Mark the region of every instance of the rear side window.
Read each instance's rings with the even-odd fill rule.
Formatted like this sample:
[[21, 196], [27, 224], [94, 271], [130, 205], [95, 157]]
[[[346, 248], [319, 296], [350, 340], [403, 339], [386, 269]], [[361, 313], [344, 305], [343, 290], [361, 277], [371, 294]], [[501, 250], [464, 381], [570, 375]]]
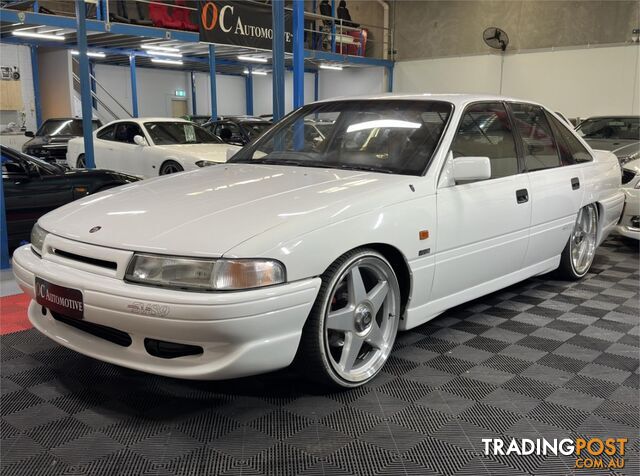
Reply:
[[489, 158], [491, 163], [491, 178], [498, 178], [518, 174], [518, 160], [515, 142], [508, 114], [503, 104], [496, 101], [496, 103], [481, 103], [472, 105], [467, 108], [462, 118], [451, 149], [454, 158], [479, 156]]
[[104, 128], [100, 130], [97, 134], [97, 138], [103, 140], [114, 140], [114, 135], [115, 125], [111, 125]]
[[557, 167], [561, 166], [559, 153], [550, 126], [543, 109], [538, 106], [528, 104], [514, 103], [511, 106], [515, 121], [515, 125], [522, 139], [524, 148], [525, 168], [526, 171], [534, 171]]
[[558, 120], [550, 114], [547, 113], [547, 117], [557, 140], [558, 147], [563, 165], [573, 165], [573, 164], [589, 162], [593, 160], [592, 156], [574, 134], [570, 131]]

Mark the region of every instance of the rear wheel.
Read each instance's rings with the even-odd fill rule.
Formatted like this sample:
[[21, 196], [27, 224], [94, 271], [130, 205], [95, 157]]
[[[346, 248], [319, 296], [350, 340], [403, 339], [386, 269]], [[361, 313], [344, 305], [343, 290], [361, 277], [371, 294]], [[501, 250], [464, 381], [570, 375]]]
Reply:
[[182, 166], [178, 163], [170, 160], [171, 161], [166, 161], [161, 167], [160, 171], [160, 175], [165, 175], [180, 172], [184, 170]]
[[323, 282], [318, 296], [303, 330], [300, 346], [296, 358], [296, 364], [306, 376], [320, 383], [346, 388], [358, 387], [373, 379], [386, 363], [396, 338], [400, 316], [400, 293], [397, 278], [390, 264], [380, 253], [369, 249], [358, 249], [345, 254], [331, 265], [322, 277]]
[[76, 167], [79, 168], [86, 168], [85, 154], [81, 154], [78, 158], [77, 160]]
[[588, 272], [594, 260], [597, 242], [597, 208], [593, 203], [580, 209], [577, 216], [571, 236], [563, 251], [560, 265], [558, 269], [558, 275], [562, 278], [569, 280], [578, 280], [585, 276]]

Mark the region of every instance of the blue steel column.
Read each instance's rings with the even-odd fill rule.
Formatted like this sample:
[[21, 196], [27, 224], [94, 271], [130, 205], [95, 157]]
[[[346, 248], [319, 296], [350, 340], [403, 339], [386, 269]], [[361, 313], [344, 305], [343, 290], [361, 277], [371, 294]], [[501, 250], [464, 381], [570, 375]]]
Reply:
[[86, 2], [76, 1], [75, 7], [76, 11], [77, 43], [79, 54], [79, 70], [83, 128], [85, 163], [87, 168], [95, 168], [94, 151], [92, 121], [92, 101], [89, 68], [89, 63], [87, 53], [86, 12]]
[[0, 179], [0, 269], [6, 269], [10, 268], [10, 263], [8, 249], [8, 237], [5, 207], [3, 184], [3, 180]]
[[216, 64], [215, 45], [211, 44], [209, 47], [209, 64], [210, 86], [210, 94], [211, 112], [211, 116], [212, 120], [216, 120], [218, 115], [217, 112], [217, 97], [216, 74]]
[[32, 45], [30, 48], [31, 63], [33, 84], [36, 121], [37, 128], [39, 129], [42, 123], [42, 112], [40, 100], [39, 72], [39, 68], [37, 51], [37, 47]]
[[293, 0], [293, 107], [296, 109], [304, 105], [304, 0]]
[[89, 61], [90, 76], [91, 90], [93, 94], [92, 95], [92, 107], [97, 110], [97, 105], [98, 107], [97, 101], [94, 95], [97, 91], [97, 87], [95, 79], [95, 64], [93, 61]]
[[318, 101], [319, 99], [319, 72], [316, 71], [314, 74], [314, 101]]
[[245, 78], [246, 114], [250, 116], [254, 114], [253, 103], [253, 79], [252, 68], [250, 65], [248, 68], [248, 73]]
[[131, 85], [132, 107], [132, 111], [133, 117], [139, 117], [138, 105], [137, 88], [136, 60], [136, 56], [132, 53], [129, 57], [130, 65]]
[[195, 72], [192, 71], [190, 77], [191, 75], [191, 86], [192, 108], [192, 115], [196, 115], [197, 113], [196, 86], [196, 81]]
[[333, 17], [332, 21], [331, 32], [331, 51], [335, 53], [336, 51], [336, 26], [335, 22], [336, 14], [336, 9], [335, 0], [331, 0], [331, 16]]
[[277, 122], [284, 116], [285, 96], [285, 63], [284, 58], [285, 40], [284, 36], [285, 32], [284, 23], [284, 0], [272, 0], [272, 26], [273, 30], [272, 49], [272, 62], [273, 102], [273, 121]]

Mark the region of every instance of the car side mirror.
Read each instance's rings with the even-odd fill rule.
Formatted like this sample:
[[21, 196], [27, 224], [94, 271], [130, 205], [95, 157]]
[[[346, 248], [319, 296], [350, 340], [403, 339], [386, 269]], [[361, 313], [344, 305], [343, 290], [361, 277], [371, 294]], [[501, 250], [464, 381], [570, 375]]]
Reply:
[[455, 182], [485, 180], [491, 178], [491, 165], [489, 157], [458, 157], [453, 160], [453, 178]]
[[145, 138], [140, 135], [135, 135], [133, 139], [135, 144], [139, 146], [146, 146], [147, 144]]
[[24, 135], [27, 137], [33, 138], [35, 135], [33, 131], [25, 131]]

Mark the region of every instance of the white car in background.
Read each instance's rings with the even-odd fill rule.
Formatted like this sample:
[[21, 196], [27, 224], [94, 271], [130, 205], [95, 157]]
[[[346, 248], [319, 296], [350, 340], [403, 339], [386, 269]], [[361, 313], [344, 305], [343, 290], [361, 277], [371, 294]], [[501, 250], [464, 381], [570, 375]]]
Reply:
[[[224, 379], [271, 371], [295, 363], [305, 376], [333, 386], [357, 387], [376, 377], [390, 355], [398, 331], [418, 327], [448, 309], [533, 276], [556, 270], [562, 279], [578, 280], [588, 274], [597, 248], [618, 223], [624, 202], [619, 162], [611, 152], [595, 152], [561, 119], [538, 104], [493, 96], [461, 95], [385, 95], [309, 104], [292, 113], [238, 153], [227, 164], [126, 186], [76, 201], [42, 217], [33, 229], [32, 242], [13, 253], [13, 269], [19, 285], [32, 298], [27, 315], [35, 328], [63, 346], [109, 363], [162, 375], [192, 379]], [[324, 140], [305, 132], [306, 120], [322, 121]]]
[[622, 169], [622, 188], [626, 196], [625, 206], [617, 230], [620, 234], [626, 237], [640, 240], [640, 144], [636, 143], [614, 152], [618, 155]]
[[[223, 143], [220, 139], [194, 123], [182, 119], [168, 118], [136, 118], [113, 121], [94, 132], [94, 154], [96, 167], [109, 169], [145, 178], [200, 168], [212, 164], [225, 162], [238, 147]], [[69, 141], [67, 153], [67, 162], [70, 168], [85, 168], [84, 139], [80, 137]]]

